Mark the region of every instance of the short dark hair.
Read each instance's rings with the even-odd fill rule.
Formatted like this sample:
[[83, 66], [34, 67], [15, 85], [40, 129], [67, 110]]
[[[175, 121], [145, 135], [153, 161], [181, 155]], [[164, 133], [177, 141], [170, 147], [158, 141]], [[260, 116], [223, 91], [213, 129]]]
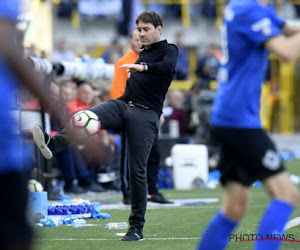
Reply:
[[156, 12], [152, 11], [145, 11], [138, 16], [136, 20], [136, 24], [138, 25], [138, 22], [141, 21], [145, 23], [149, 23], [153, 24], [153, 25], [156, 29], [158, 25], [163, 26], [163, 19], [161, 15]]

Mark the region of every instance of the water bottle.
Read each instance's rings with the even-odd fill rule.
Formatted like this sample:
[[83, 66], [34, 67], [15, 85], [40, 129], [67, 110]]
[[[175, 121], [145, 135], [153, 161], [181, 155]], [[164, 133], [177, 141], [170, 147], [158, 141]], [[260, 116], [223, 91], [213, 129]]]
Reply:
[[48, 215], [56, 215], [56, 211], [54, 206], [49, 206], [48, 209]]
[[179, 130], [179, 122], [176, 120], [170, 120], [169, 123], [169, 134], [171, 138], [179, 138], [180, 135]]
[[126, 222], [121, 222], [119, 223], [110, 223], [106, 224], [105, 228], [108, 229], [127, 229], [128, 227], [128, 223]]
[[77, 228], [80, 227], [85, 227], [86, 225], [86, 221], [83, 219], [77, 219], [72, 222], [72, 226]]

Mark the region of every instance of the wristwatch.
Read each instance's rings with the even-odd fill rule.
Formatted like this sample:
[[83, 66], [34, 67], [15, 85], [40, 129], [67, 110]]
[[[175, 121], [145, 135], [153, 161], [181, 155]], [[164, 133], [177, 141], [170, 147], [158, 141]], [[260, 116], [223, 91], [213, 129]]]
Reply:
[[147, 64], [142, 62], [141, 64], [143, 67], [143, 71], [147, 71], [148, 69], [148, 65]]

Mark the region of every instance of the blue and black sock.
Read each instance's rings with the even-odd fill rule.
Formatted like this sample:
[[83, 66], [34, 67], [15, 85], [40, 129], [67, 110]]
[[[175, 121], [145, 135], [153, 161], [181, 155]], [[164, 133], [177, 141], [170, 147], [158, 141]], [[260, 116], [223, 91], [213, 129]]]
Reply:
[[218, 250], [223, 250], [227, 245], [229, 241], [229, 236], [232, 231], [233, 233], [233, 231], [238, 224], [238, 222], [233, 221], [225, 216], [220, 210], [211, 221], [209, 225], [206, 228], [203, 234], [198, 246], [198, 250], [213, 250], [211, 249]]
[[[278, 237], [282, 237], [284, 232], [284, 227], [291, 215], [293, 211], [293, 206], [284, 201], [278, 200], [273, 200], [266, 209], [259, 224], [257, 235], [262, 235], [263, 239], [278, 239]], [[255, 245], [255, 250], [270, 250], [279, 249], [280, 245], [281, 245], [282, 241], [271, 240], [269, 241], [257, 241]]]

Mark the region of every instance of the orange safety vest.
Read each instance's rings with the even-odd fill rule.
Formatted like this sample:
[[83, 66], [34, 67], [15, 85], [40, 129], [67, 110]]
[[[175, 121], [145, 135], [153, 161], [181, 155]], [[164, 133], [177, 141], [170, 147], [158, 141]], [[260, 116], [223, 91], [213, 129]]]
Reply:
[[126, 87], [127, 79], [130, 77], [127, 73], [127, 68], [124, 68], [120, 69], [119, 67], [124, 64], [133, 64], [137, 61], [139, 54], [136, 52], [131, 48], [129, 52], [128, 52], [115, 63], [115, 68], [113, 80], [112, 87], [110, 94], [110, 99], [115, 99], [119, 97], [124, 93]]

